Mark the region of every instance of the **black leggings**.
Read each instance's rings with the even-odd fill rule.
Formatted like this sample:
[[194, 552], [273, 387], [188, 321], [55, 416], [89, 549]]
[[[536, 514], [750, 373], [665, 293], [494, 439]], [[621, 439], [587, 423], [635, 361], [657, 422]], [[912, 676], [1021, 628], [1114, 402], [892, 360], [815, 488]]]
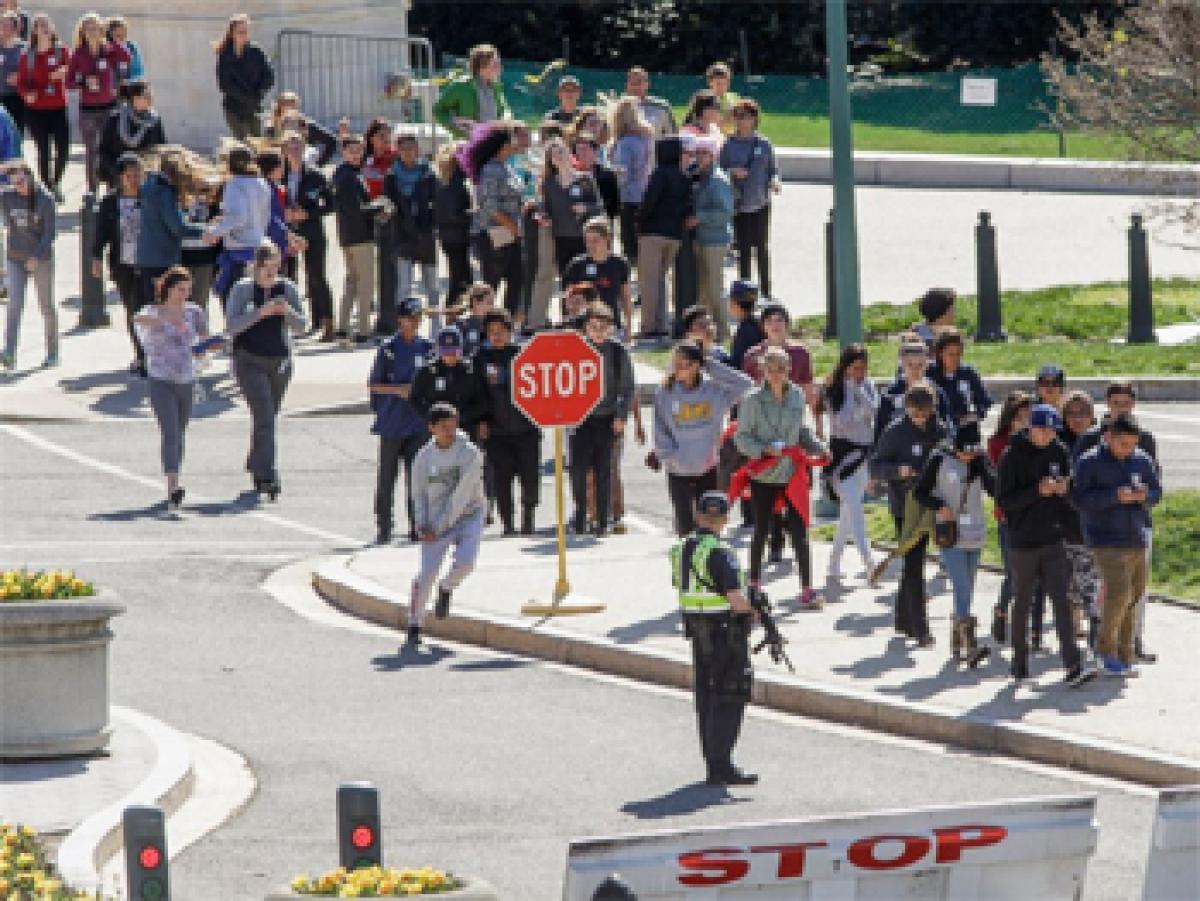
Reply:
[[582, 236], [578, 237], [569, 236], [563, 237], [558, 236], [554, 237], [555, 259], [560, 280], [564, 282], [562, 286], [565, 290], [565, 272], [572, 259], [586, 252], [586, 247]]
[[669, 496], [674, 510], [674, 518], [677, 535], [683, 538], [695, 530], [695, 510], [698, 499], [704, 492], [717, 489], [717, 469], [715, 465], [711, 470], [698, 476], [667, 474]]
[[468, 289], [473, 279], [468, 244], [462, 243], [451, 243], [439, 239], [442, 251], [446, 259], [448, 270], [448, 277], [447, 306], [454, 306], [459, 302], [462, 296]]
[[501, 282], [505, 283], [505, 289], [503, 303], [505, 309], [513, 316], [524, 313], [522, 301], [523, 264], [522, 257], [522, 242], [516, 239], [499, 248], [493, 248], [488, 234], [484, 232], [476, 236], [476, 249], [481, 262], [482, 280], [490, 284], [494, 291], [498, 291]]
[[[69, 152], [69, 127], [66, 109], [48, 110], [40, 110], [26, 108], [26, 123], [37, 148], [39, 177], [48, 188], [52, 188], [60, 183], [68, 162]], [[51, 138], [55, 155], [54, 164], [51, 168]]]
[[770, 272], [768, 243], [769, 239], [769, 220], [770, 206], [768, 205], [755, 212], [735, 214], [733, 218], [735, 241], [738, 254], [739, 279], [748, 280], [751, 276], [751, 251], [757, 256], [760, 293], [764, 296], [770, 297]]
[[811, 565], [807, 531], [803, 518], [786, 497], [786, 484], [775, 484], [751, 481], [751, 504], [754, 520], [754, 530], [752, 534], [750, 557], [750, 580], [757, 581], [761, 578], [762, 560], [771, 524], [775, 518], [773, 510], [778, 498], [783, 494], [785, 523], [795, 555], [802, 589], [811, 587]]
[[638, 235], [637, 218], [640, 204], [634, 203], [622, 203], [620, 215], [620, 232], [622, 253], [628, 261], [631, 267], [637, 268]]

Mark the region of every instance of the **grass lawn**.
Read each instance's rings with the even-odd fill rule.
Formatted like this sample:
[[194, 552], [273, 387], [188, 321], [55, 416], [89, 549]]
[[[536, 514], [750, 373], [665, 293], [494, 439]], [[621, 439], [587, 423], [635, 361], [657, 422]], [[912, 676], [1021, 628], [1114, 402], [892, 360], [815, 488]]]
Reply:
[[[1155, 524], [1151, 580], [1151, 590], [1200, 604], [1200, 568], [1196, 564], [1196, 548], [1200, 543], [1200, 489], [1181, 489], [1166, 492], [1163, 502], [1154, 511]], [[895, 537], [893, 525], [886, 504], [872, 504], [867, 507], [867, 526], [871, 542], [893, 542]], [[983, 562], [996, 565], [1001, 563], [995, 519], [992, 515], [992, 500], [984, 497], [989, 527], [987, 542], [983, 552]], [[835, 529], [833, 524], [815, 526], [811, 533], [816, 540], [832, 541]]]
[[[1032, 291], [1009, 291], [1002, 294], [1003, 321], [1012, 339], [1006, 343], [970, 344], [966, 359], [985, 375], [1033, 375], [1042, 363], [1057, 362], [1071, 377], [1152, 374], [1200, 376], [1200, 347], [1195, 343], [1172, 347], [1112, 343], [1125, 334], [1128, 320], [1126, 283], [1115, 282], [1078, 286], [1058, 286]], [[902, 305], [874, 303], [863, 309], [863, 323], [872, 374], [883, 378], [895, 373], [896, 335], [920, 319], [915, 301]], [[1200, 280], [1165, 279], [1154, 282], [1156, 324], [1163, 325], [1200, 320]], [[822, 375], [833, 369], [838, 353], [838, 344], [821, 339], [824, 316], [807, 316], [795, 321], [796, 331], [813, 352], [815, 373]], [[974, 296], [962, 296], [957, 306], [959, 328], [969, 337], [977, 326], [977, 304]], [[667, 352], [638, 353], [638, 359], [661, 368], [666, 364]]]
[[[853, 129], [854, 150], [869, 151], [899, 151], [950, 154], [1028, 157], [1059, 157], [1058, 134], [1048, 130], [1002, 133], [940, 132], [921, 129], [855, 122]], [[828, 118], [794, 114], [763, 113], [761, 131], [778, 147], [828, 148], [830, 143]], [[1106, 136], [1071, 133], [1066, 136], [1066, 155], [1073, 158], [1104, 160], [1126, 160], [1122, 143]], [[682, 120], [682, 110], [677, 115]]]

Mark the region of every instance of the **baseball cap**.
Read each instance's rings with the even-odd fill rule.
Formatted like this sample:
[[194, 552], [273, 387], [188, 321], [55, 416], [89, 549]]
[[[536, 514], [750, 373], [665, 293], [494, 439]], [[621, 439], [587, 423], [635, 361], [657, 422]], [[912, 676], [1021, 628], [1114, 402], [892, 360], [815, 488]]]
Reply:
[[1047, 404], [1039, 404], [1034, 406], [1031, 413], [1030, 424], [1033, 427], [1057, 429], [1061, 427], [1061, 417], [1058, 410], [1054, 406]]
[[437, 348], [440, 353], [445, 354], [452, 351], [461, 353], [463, 345], [462, 337], [458, 329], [453, 326], [446, 326], [439, 330], [436, 340]]
[[1038, 383], [1050, 383], [1059, 386], [1065, 385], [1065, 372], [1061, 367], [1055, 364], [1044, 364], [1038, 371], [1036, 379]]
[[739, 279], [732, 282], [729, 289], [728, 298], [744, 310], [752, 310], [759, 298], [760, 290], [758, 284], [752, 281]]
[[725, 493], [717, 490], [710, 490], [703, 493], [697, 501], [697, 511], [702, 514], [725, 515], [729, 513], [729, 502]]
[[558, 82], [558, 89], [560, 90], [565, 87], [573, 87], [577, 89], [581, 88], [581, 85], [577, 77], [573, 75], [564, 75]]
[[397, 317], [419, 317], [422, 309], [422, 300], [418, 297], [410, 296], [404, 298], [397, 302]]
[[977, 421], [958, 424], [954, 439], [954, 450], [972, 450], [980, 447], [982, 443], [980, 427]]

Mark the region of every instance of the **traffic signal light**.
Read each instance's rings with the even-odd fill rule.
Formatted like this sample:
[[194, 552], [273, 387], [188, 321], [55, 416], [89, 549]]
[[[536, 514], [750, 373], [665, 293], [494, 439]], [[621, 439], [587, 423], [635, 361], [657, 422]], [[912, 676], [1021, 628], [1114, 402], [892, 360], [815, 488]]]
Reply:
[[382, 852], [378, 790], [369, 783], [357, 782], [340, 785], [337, 790], [337, 822], [340, 866], [349, 870], [382, 865]]
[[169, 901], [168, 861], [165, 831], [165, 818], [161, 808], [148, 806], [133, 806], [125, 809], [122, 817], [126, 865], [127, 897], [132, 901]]

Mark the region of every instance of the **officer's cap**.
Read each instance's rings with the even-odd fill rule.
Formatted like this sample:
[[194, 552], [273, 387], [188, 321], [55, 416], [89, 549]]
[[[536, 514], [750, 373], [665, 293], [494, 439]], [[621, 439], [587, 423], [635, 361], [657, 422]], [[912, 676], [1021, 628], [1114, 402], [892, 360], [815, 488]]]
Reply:
[[703, 493], [697, 501], [697, 512], [710, 515], [727, 515], [729, 511], [729, 502], [725, 493], [718, 490], [711, 490]]
[[420, 317], [422, 306], [422, 302], [419, 297], [409, 296], [398, 301], [396, 305], [398, 317]]

